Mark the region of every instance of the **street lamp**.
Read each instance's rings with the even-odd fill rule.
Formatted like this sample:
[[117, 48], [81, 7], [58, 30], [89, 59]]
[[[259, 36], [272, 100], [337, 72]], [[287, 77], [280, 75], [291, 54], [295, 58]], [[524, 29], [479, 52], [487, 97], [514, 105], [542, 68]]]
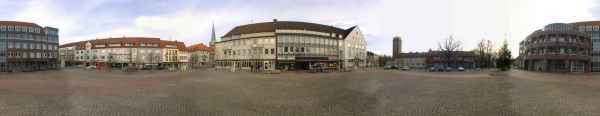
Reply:
[[260, 50], [257, 44], [255, 42], [253, 45], [252, 43], [251, 56], [251, 60], [254, 61], [250, 64], [252, 64], [251, 67], [252, 70], [256, 70], [256, 72], [258, 72], [258, 68], [255, 68], [258, 63], [259, 59], [258, 61], [258, 56], [256, 56], [260, 54], [259, 50]]

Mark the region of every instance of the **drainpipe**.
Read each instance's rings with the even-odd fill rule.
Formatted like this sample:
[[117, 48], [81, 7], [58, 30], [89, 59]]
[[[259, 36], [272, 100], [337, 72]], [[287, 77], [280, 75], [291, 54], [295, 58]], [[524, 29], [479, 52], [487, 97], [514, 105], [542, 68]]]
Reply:
[[277, 21], [278, 23], [277, 19], [273, 19], [274, 32], [275, 40], [275, 58], [272, 65], [276, 65], [274, 67], [276, 71], [279, 67], [278, 66], [278, 53], [279, 55], [278, 50], [278, 37], [276, 31], [278, 26], [277, 25]]

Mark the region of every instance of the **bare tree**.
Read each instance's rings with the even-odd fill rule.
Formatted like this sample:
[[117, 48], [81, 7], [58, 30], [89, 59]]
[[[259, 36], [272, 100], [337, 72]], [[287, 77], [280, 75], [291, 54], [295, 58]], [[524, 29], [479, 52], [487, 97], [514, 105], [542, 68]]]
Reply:
[[478, 44], [476, 49], [474, 50], [476, 55], [476, 59], [475, 59], [477, 63], [480, 67], [485, 68], [493, 67], [494, 61], [494, 45], [492, 41], [491, 40], [481, 39]]
[[458, 51], [462, 50], [462, 45], [463, 43], [459, 40], [454, 39], [452, 36], [448, 36], [450, 37], [445, 39], [444, 40], [439, 43], [438, 42], [439, 50], [441, 53], [443, 60], [442, 60], [445, 66], [448, 66], [452, 64], [450, 63], [456, 63], [456, 60], [454, 60], [455, 56], [457, 52]]

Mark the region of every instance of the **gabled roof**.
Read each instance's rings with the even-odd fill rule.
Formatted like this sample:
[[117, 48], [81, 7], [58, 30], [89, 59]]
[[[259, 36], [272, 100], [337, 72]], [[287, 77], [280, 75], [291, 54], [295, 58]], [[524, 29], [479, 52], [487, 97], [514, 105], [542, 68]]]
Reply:
[[187, 46], [188, 51], [194, 52], [195, 51], [207, 51], [212, 52], [214, 49], [205, 45], [206, 44], [200, 43], [199, 44], [195, 44], [188, 47]]
[[348, 33], [355, 29], [357, 26], [353, 26], [348, 29], [345, 30], [348, 32]]

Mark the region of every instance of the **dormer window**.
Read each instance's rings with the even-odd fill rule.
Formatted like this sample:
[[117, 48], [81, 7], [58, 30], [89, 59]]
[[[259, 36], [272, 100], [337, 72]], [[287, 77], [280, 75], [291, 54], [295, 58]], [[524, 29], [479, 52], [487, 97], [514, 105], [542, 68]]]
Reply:
[[108, 46], [113, 47], [120, 47], [122, 45], [120, 44], [111, 44]]
[[178, 48], [174, 45], [166, 45], [167, 48]]

